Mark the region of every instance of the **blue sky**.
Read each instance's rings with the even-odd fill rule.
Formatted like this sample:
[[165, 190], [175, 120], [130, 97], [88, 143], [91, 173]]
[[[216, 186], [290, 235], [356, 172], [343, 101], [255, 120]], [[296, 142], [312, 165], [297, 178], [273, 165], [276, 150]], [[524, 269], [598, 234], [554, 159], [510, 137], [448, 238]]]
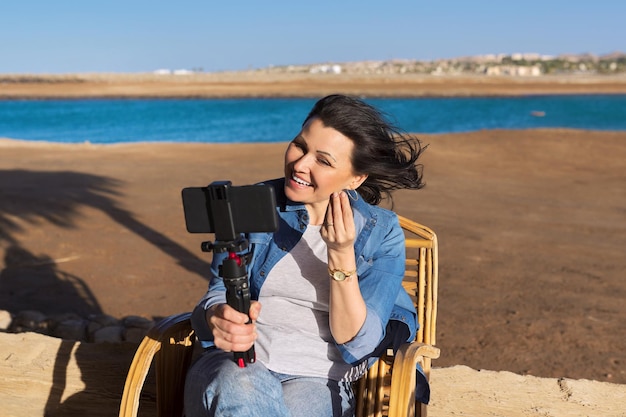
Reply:
[[461, 0], [455, 1], [379, 0], [255, 1], [232, 0], [225, 2], [206, 0], [113, 0], [101, 1], [79, 0], [3, 0], [0, 4], [0, 73], [144, 72], [159, 69], [202, 69], [206, 71], [238, 70], [276, 65], [392, 59], [396, 58], [425, 60], [494, 53], [535, 52], [543, 54], [626, 52], [626, 1], [620, 0], [542, 0]]

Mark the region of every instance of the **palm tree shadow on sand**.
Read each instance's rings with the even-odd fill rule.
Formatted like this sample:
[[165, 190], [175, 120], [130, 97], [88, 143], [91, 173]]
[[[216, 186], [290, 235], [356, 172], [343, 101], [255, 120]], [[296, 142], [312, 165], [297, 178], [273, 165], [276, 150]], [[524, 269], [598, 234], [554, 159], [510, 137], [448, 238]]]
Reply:
[[[26, 310], [36, 310], [46, 315], [73, 313], [83, 317], [104, 312], [83, 279], [62, 271], [58, 264], [64, 260], [53, 259], [46, 254], [36, 254], [21, 244], [16, 235], [27, 227], [35, 227], [44, 223], [50, 223], [62, 228], [75, 228], [80, 209], [86, 207], [98, 209], [120, 225], [155, 246], [166, 255], [176, 259], [180, 266], [206, 279], [207, 263], [157, 230], [139, 221], [132, 212], [122, 208], [117, 199], [122, 196], [120, 189], [124, 184], [116, 179], [71, 171], [55, 172], [16, 170], [0, 170], [0, 253], [4, 252], [4, 267], [0, 274], [0, 308], [14, 314]], [[96, 380], [97, 376], [84, 370], [80, 359], [83, 355], [79, 346], [73, 353], [80, 368], [86, 389], [61, 403], [61, 395], [65, 386], [64, 376], [76, 342], [62, 341], [57, 354], [53, 378], [53, 384], [44, 415], [59, 415], [55, 411], [63, 410], [64, 415], [78, 415], [85, 401], [94, 403], [94, 392], [102, 389], [102, 381]], [[118, 392], [105, 393], [104, 401], [120, 402], [123, 379]], [[128, 368], [131, 359], [124, 367]], [[107, 407], [98, 407], [104, 411]]]
[[[120, 225], [155, 246], [166, 255], [177, 260], [180, 266], [206, 279], [207, 262], [155, 229], [137, 220], [133, 213], [121, 207], [116, 200], [123, 195], [119, 190], [123, 184], [120, 180], [90, 174], [73, 172], [49, 172], [18, 170], [0, 171], [0, 250], [4, 250], [5, 267], [0, 280], [0, 308], [15, 312], [18, 307], [22, 310], [38, 305], [29, 301], [29, 297], [34, 296], [39, 283], [46, 283], [49, 290], [57, 280], [59, 284], [58, 295], [70, 293], [73, 285], [77, 294], [63, 302], [61, 306], [57, 303], [52, 307], [38, 306], [37, 309], [48, 315], [46, 309], [59, 308], [84, 310], [85, 298], [88, 289], [79, 277], [62, 277], [54, 266], [64, 260], [54, 260], [45, 254], [35, 254], [21, 244], [14, 235], [25, 229], [24, 223], [35, 228], [41, 223], [50, 223], [62, 228], [75, 228], [80, 208], [87, 207], [98, 209]], [[13, 291], [21, 287], [24, 298], [8, 291]], [[90, 245], [97, 245], [97, 242], [85, 242]]]

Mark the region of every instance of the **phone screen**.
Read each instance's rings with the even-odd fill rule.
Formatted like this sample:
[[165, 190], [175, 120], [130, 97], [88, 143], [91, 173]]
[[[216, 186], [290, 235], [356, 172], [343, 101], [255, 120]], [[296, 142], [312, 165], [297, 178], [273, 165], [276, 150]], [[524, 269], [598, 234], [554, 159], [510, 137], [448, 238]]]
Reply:
[[275, 189], [269, 185], [224, 186], [221, 182], [215, 189], [213, 184], [206, 187], [190, 187], [182, 189], [183, 206], [187, 231], [191, 233], [214, 233], [226, 222], [232, 221], [235, 233], [264, 232], [272, 232], [278, 229], [278, 216], [276, 210]]

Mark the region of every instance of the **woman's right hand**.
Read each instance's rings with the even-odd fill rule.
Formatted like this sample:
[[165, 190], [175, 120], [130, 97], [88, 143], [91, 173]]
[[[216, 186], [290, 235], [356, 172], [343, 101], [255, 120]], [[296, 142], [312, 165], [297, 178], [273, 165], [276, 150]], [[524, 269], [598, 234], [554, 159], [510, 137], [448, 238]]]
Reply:
[[[256, 327], [255, 322], [260, 313], [261, 305], [258, 301], [251, 301], [249, 313], [249, 316], [236, 310], [227, 304], [218, 304], [213, 306], [206, 310], [206, 318], [208, 325], [212, 332], [214, 338], [214, 342], [217, 347], [228, 352], [244, 352], [250, 349], [256, 340]], [[252, 324], [247, 322], [252, 319]]]

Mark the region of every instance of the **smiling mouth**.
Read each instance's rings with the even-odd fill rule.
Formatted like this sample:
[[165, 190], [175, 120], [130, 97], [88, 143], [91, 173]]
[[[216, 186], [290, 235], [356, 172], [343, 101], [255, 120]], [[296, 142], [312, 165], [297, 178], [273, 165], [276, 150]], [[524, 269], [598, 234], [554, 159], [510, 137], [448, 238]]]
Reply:
[[298, 179], [295, 175], [291, 175], [293, 176], [291, 177], [293, 181], [300, 185], [310, 187], [312, 186], [312, 184], [305, 181], [299, 178]]

